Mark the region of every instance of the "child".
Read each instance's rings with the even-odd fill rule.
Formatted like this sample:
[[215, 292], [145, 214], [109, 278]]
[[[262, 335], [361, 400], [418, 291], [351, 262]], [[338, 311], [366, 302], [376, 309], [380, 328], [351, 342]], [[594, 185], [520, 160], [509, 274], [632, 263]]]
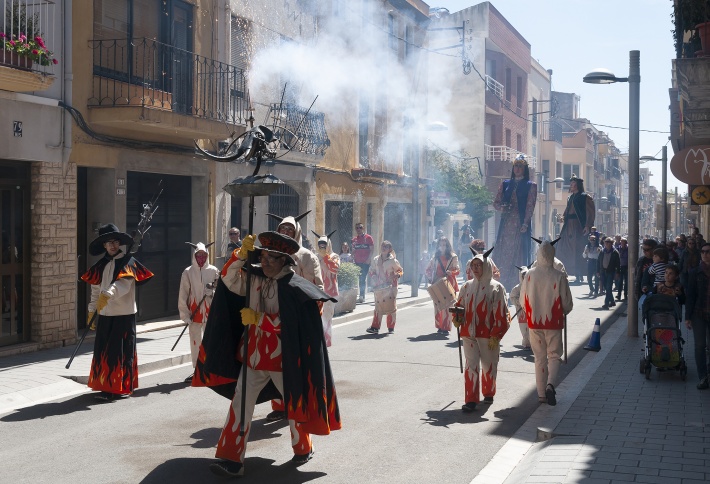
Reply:
[[665, 271], [665, 281], [655, 285], [653, 292], [657, 294], [670, 295], [676, 297], [680, 305], [683, 305], [685, 301], [685, 296], [683, 287], [679, 281], [679, 267], [673, 264], [668, 264]]
[[653, 264], [648, 269], [642, 282], [642, 292], [646, 294], [650, 292], [654, 286], [656, 286], [665, 282], [665, 272], [668, 265], [668, 250], [664, 247], [658, 247], [653, 252]]
[[455, 306], [464, 308], [464, 315], [456, 317], [453, 322], [460, 331], [465, 357], [465, 404], [461, 407], [464, 412], [474, 411], [482, 393], [484, 404], [492, 404], [496, 391], [496, 382], [498, 362], [500, 357], [500, 347], [499, 342], [508, 329], [510, 321], [506, 291], [501, 283], [493, 279], [493, 269], [489, 256], [491, 249], [485, 253], [476, 255], [469, 264], [474, 278], [463, 284]]
[[[395, 296], [395, 305], [394, 312], [386, 315], [386, 324], [389, 333], [393, 333], [396, 322], [396, 293], [399, 279], [403, 274], [403, 270], [389, 241], [385, 240], [381, 245], [381, 254], [375, 257], [370, 266], [369, 275], [371, 279], [373, 288], [379, 288], [390, 287]], [[381, 326], [383, 314], [377, 302], [376, 303], [371, 326], [365, 332], [372, 334], [378, 334]]]
[[524, 266], [519, 268], [519, 279], [520, 283], [514, 287], [510, 292], [509, 297], [515, 308], [522, 337], [522, 345], [524, 350], [531, 350], [529, 335], [529, 329], [527, 324], [526, 313], [522, 310], [522, 306], [520, 302], [520, 292], [522, 283], [528, 271], [528, 267]]

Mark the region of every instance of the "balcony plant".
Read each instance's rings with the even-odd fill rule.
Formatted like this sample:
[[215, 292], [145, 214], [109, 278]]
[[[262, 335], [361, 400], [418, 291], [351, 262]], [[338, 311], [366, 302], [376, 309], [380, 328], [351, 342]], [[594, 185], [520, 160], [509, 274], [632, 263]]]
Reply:
[[31, 68], [33, 62], [40, 65], [45, 66], [58, 63], [53, 54], [46, 46], [40, 30], [40, 17], [38, 13], [28, 13], [25, 5], [19, 5], [18, 1], [6, 6], [5, 19], [3, 29], [0, 33], [0, 46], [4, 52], [0, 52], [0, 59], [13, 66]]

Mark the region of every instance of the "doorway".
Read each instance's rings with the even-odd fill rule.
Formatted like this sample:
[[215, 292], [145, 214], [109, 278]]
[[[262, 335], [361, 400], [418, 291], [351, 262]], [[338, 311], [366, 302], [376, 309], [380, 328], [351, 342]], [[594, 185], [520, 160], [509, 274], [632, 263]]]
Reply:
[[30, 277], [29, 256], [30, 252], [29, 235], [29, 173], [26, 165], [6, 163], [0, 162], [0, 219], [1, 242], [0, 263], [0, 346], [11, 345], [29, 340], [29, 287]]

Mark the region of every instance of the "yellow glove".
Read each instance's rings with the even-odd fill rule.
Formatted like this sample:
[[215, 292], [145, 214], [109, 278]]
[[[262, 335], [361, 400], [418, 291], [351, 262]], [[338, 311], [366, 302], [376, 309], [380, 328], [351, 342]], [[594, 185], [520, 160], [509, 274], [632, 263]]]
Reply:
[[99, 314], [106, 307], [110, 298], [111, 297], [102, 292], [101, 294], [100, 292], [96, 305], [96, 310]]
[[260, 313], [249, 308], [244, 308], [240, 310], [242, 320], [242, 324], [245, 326], [251, 325], [255, 325], [259, 322], [260, 318]]
[[499, 343], [499, 339], [495, 337], [491, 336], [488, 340], [488, 347], [490, 350], [494, 350], [498, 347]]
[[90, 311], [87, 316], [87, 325], [90, 325], [90, 330], [96, 330], [96, 319], [92, 320], [93, 316], [94, 318], [95, 311]]
[[238, 257], [243, 260], [246, 260], [248, 256], [248, 252], [249, 252], [254, 250], [254, 245], [255, 235], [247, 235], [242, 241], [242, 246], [238, 252]]

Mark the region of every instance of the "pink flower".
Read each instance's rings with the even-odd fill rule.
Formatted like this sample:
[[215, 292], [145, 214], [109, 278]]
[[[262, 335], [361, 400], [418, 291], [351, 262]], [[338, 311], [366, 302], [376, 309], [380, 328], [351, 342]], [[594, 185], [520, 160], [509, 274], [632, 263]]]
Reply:
[[12, 46], [15, 47], [16, 44], [14, 40], [12, 40], [8, 43]]
[[3, 32], [0, 32], [0, 38], [5, 38], [6, 36], [7, 35]]
[[37, 49], [33, 49], [32, 52], [32, 54], [36, 55], [40, 54], [39, 53]]
[[40, 36], [36, 36], [38, 37], [35, 37], [35, 40], [40, 47], [45, 48], [47, 48], [46, 47], [43, 40]]
[[56, 65], [58, 64], [58, 60], [56, 59], [52, 59], [53, 64]]
[[20, 35], [18, 40], [23, 41], [27, 40], [27, 38], [24, 33], [20, 33], [22, 34]]

